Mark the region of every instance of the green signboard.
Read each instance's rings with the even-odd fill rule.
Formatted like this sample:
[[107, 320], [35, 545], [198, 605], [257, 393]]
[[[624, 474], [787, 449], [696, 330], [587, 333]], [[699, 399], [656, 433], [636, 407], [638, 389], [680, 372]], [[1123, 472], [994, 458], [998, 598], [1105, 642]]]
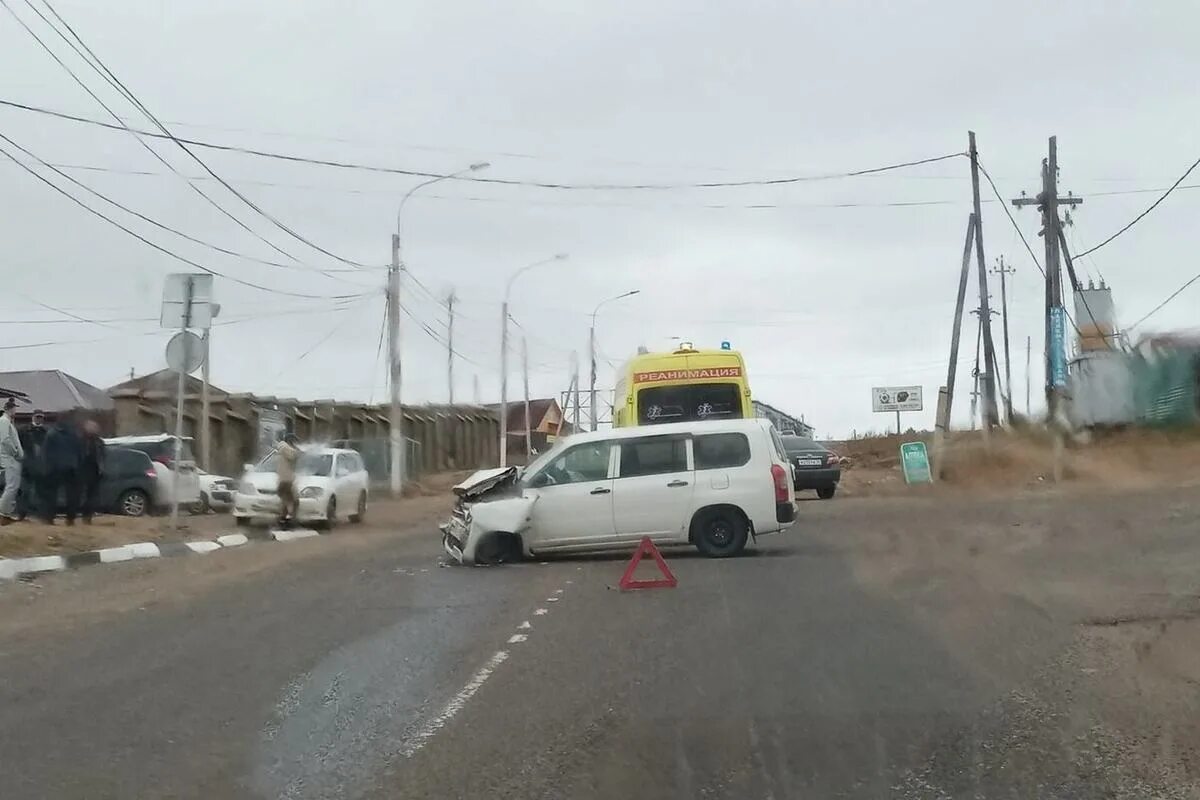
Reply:
[[900, 448], [901, 463], [905, 479], [907, 484], [932, 483], [932, 475], [926, 445], [922, 442], [913, 442], [903, 443]]

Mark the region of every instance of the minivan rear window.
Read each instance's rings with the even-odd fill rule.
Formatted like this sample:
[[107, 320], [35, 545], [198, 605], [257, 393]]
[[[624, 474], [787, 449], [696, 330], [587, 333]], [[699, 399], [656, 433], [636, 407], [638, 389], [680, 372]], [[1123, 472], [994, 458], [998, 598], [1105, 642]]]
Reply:
[[749, 462], [751, 455], [749, 441], [745, 434], [739, 433], [696, 434], [693, 439], [695, 470], [727, 468], [742, 466]]

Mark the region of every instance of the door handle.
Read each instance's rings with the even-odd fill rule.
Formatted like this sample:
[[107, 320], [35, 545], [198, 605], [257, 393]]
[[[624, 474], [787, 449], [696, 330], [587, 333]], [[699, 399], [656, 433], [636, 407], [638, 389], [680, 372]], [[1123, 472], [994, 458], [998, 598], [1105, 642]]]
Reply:
[[597, 487], [591, 490], [590, 494], [595, 495], [609, 494], [611, 491], [610, 489], [602, 487]]
[[688, 485], [688, 481], [680, 480], [673, 480], [666, 485], [669, 487], [674, 488], [686, 486]]

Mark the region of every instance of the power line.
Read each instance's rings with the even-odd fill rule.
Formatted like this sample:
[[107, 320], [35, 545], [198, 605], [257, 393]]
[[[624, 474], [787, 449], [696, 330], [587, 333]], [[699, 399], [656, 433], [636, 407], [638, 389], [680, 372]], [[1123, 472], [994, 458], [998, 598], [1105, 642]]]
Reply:
[[1198, 274], [1186, 282], [1149, 312], [1132, 325], [1126, 329], [1127, 332], [1140, 325], [1194, 283], [1200, 279], [1200, 274]]
[[[332, 337], [344, 327], [346, 323], [355, 319], [355, 315], [351, 314], [339, 320], [330, 328], [328, 332], [315, 342], [295, 359], [284, 366], [271, 378], [272, 382], [289, 370], [294, 368], [318, 348]], [[350, 310], [358, 306], [362, 301], [358, 302], [339, 309], [339, 313]]]
[[279, 295], [311, 299], [341, 299], [363, 296], [366, 292], [355, 295], [316, 295], [276, 289], [258, 284], [220, 272], [178, 254], [148, 239], [103, 213], [93, 208], [22, 163], [12, 153], [0, 146], [0, 154], [4, 155], [31, 175], [88, 212], [116, 227], [145, 244], [175, 260], [215, 276], [258, 290]]
[[[361, 288], [360, 284], [339, 277], [328, 270], [281, 263], [259, 258], [222, 247], [190, 235], [156, 220], [116, 201], [106, 195], [74, 178], [39, 157], [0, 132], [0, 139], [21, 151], [41, 165], [97, 198], [160, 229], [173, 234], [188, 241], [224, 254], [272, 267], [324, 275], [328, 278]], [[361, 270], [351, 270], [356, 273]]]
[[327, 159], [321, 159], [166, 135], [109, 123], [99, 120], [8, 100], [0, 100], [0, 105], [66, 120], [114, 130], [129, 130], [153, 138], [169, 138], [185, 144], [226, 152], [233, 152], [295, 163], [301, 163], [342, 169], [402, 175], [425, 178], [439, 178], [485, 184], [549, 189], [598, 191], [704, 189], [781, 185], [863, 176], [934, 163], [965, 156], [960, 152], [857, 170], [810, 175], [729, 181], [679, 183], [642, 183], [618, 184], [549, 182], [520, 179], [506, 179], [467, 174], [454, 176], [443, 173]]
[[[94, 62], [90, 61], [48, 20], [33, 6], [31, 0], [24, 0], [28, 5], [98, 73], [120, 92], [157, 127], [161, 134], [178, 146], [213, 178], [255, 212], [295, 239], [334, 259], [351, 266], [362, 267], [367, 266], [343, 257], [320, 246], [301, 235], [259, 206], [222, 178], [204, 161], [171, 133], [158, 119], [105, 64], [53, 7], [48, 0], [41, 0], [47, 9], [67, 30]], [[258, 234], [254, 234], [274, 249], [295, 260], [294, 256], [280, 249]], [[130, 131], [118, 115], [113, 114], [114, 118]]]
[[[114, 130], [121, 130], [133, 135], [138, 144], [173, 173], [186, 181], [191, 189], [198, 194], [217, 210], [244, 230], [284, 256], [296, 260], [294, 256], [268, 240], [250, 227], [180, 173], [173, 165], [144, 141], [141, 136], [150, 135], [146, 132], [139, 133], [124, 123], [119, 115], [90, 88], [24, 20], [20, 18], [6, 0], [0, 0], [0, 4], [60, 67], [120, 125], [104, 124]], [[104, 77], [103, 73], [76, 48], [58, 29], [51, 25], [50, 27], [73, 48], [88, 65]]]
[[1167, 190], [1148, 207], [1122, 228], [1098, 244], [1076, 255], [1080, 257], [1088, 255], [1110, 243], [1132, 227], [1145, 217], [1167, 198], [1200, 164], [1199, 157]]

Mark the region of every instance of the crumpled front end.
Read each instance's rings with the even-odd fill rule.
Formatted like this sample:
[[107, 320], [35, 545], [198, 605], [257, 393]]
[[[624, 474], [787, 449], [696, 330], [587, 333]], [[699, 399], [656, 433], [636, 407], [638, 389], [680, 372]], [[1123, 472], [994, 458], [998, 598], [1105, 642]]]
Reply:
[[500, 494], [494, 499], [460, 500], [456, 503], [449, 520], [439, 526], [443, 536], [443, 548], [447, 554], [461, 564], [491, 563], [494, 556], [494, 536], [506, 534], [520, 535], [525, 532], [532, 518], [532, 511], [536, 498], [519, 494], [514, 496], [509, 492]]

